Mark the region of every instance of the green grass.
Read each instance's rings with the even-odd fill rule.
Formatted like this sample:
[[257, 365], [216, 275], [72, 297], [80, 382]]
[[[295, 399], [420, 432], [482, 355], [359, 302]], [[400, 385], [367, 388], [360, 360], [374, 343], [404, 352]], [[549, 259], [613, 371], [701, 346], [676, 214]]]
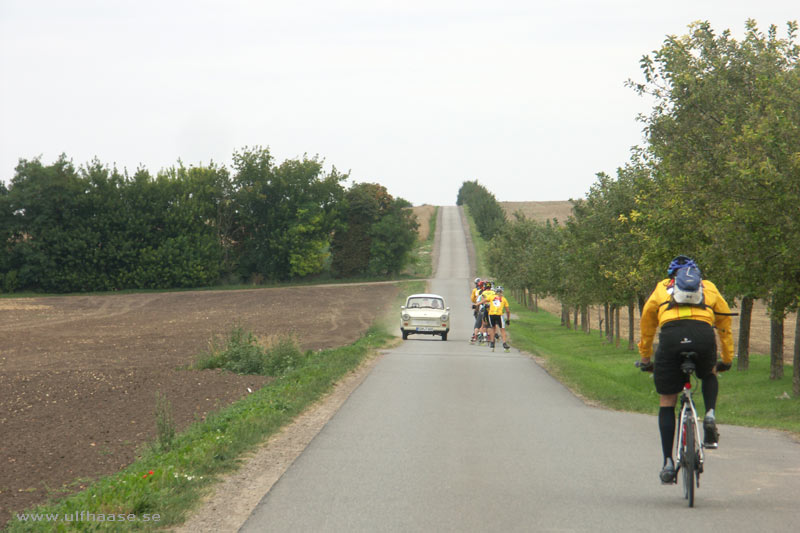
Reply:
[[[543, 358], [548, 371], [579, 395], [612, 409], [656, 414], [658, 410], [658, 396], [653, 386], [651, 374], [643, 373], [634, 367], [634, 362], [639, 359], [638, 353], [606, 344], [596, 329], [588, 334], [580, 331], [568, 330], [560, 325], [560, 317], [543, 311], [535, 312], [526, 310], [522, 304], [516, 303], [513, 310], [517, 318], [509, 328], [514, 346]], [[800, 397], [785, 398], [792, 395], [791, 367], [787, 368], [786, 375], [780, 380], [769, 380], [769, 357], [764, 355], [751, 355], [750, 370], [741, 373], [735, 369], [720, 375], [720, 390], [717, 409], [718, 423], [785, 430], [800, 436]], [[694, 399], [702, 406], [702, 396], [698, 390]]]
[[[512, 307], [517, 318], [509, 328], [514, 346], [543, 358], [548, 371], [572, 390], [586, 399], [612, 409], [653, 414], [658, 413], [658, 398], [650, 374], [640, 372], [633, 365], [639, 358], [638, 353], [606, 344], [597, 330], [589, 334], [574, 330], [568, 330], [560, 325], [560, 317], [543, 311], [537, 312], [528, 311], [519, 301]], [[768, 428], [790, 431], [800, 438], [800, 397], [785, 398], [792, 395], [792, 368], [788, 366], [781, 380], [769, 380], [770, 358], [765, 355], [751, 355], [750, 368], [747, 372], [740, 372], [735, 369], [720, 375], [720, 390], [716, 412], [718, 421], [723, 424]], [[486, 243], [479, 235], [467, 210], [467, 215], [479, 265], [478, 276], [485, 274]], [[702, 406], [702, 394], [698, 391], [695, 396], [696, 402]]]
[[462, 205], [469, 225], [469, 230], [475, 251], [476, 259], [476, 275], [483, 279], [489, 277], [488, 266], [487, 268], [488, 246], [486, 241], [482, 238], [477, 230], [474, 220], [470, 214], [468, 206]]
[[[95, 520], [71, 521], [22, 521], [15, 518], [23, 512], [15, 512], [5, 531], [83, 531], [133, 529], [152, 530], [181, 523], [191, 508], [221, 475], [236, 468], [243, 453], [256, 447], [329, 391], [337, 381], [360, 364], [365, 358], [394, 338], [388, 329], [396, 325], [396, 313], [378, 318], [373, 326], [354, 344], [338, 348], [306, 353], [301, 366], [288, 368], [269, 384], [228, 407], [191, 426], [179, 435], [171, 436], [168, 447], [154, 443], [146, 448], [135, 462], [116, 474], [98, 480], [81, 492], [26, 511], [27, 514], [73, 516], [82, 512], [95, 514]], [[406, 294], [424, 291], [425, 282], [404, 282], [392, 310], [396, 309]], [[136, 515], [140, 521], [97, 521], [98, 517]], [[234, 338], [234, 346], [240, 348], [249, 342]], [[147, 514], [151, 521], [141, 520]]]

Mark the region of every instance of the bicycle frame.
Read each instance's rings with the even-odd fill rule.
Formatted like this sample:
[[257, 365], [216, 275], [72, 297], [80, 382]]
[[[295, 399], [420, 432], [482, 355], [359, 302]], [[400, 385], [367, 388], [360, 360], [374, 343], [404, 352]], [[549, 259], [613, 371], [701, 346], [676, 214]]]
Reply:
[[[700, 443], [700, 426], [692, 396], [692, 387], [691, 382], [687, 382], [681, 394], [681, 402], [680, 425], [676, 443], [677, 453], [677, 462], [680, 466], [682, 458], [682, 446], [685, 442], [685, 431], [687, 424], [689, 418], [693, 419], [694, 423], [695, 442]], [[699, 454], [699, 464], [702, 466], [704, 462], [704, 454], [702, 446], [698, 446]]]
[[[696, 369], [693, 358], [697, 355], [691, 351], [680, 354], [685, 358], [681, 368], [687, 378], [681, 396], [681, 405], [680, 424], [676, 442], [677, 472], [686, 465], [686, 470], [683, 474], [684, 496], [688, 501], [689, 507], [694, 507], [694, 489], [699, 486], [700, 475], [703, 471], [704, 453], [700, 438], [699, 423], [692, 395], [692, 377]], [[684, 449], [687, 449], [688, 457], [684, 457]]]

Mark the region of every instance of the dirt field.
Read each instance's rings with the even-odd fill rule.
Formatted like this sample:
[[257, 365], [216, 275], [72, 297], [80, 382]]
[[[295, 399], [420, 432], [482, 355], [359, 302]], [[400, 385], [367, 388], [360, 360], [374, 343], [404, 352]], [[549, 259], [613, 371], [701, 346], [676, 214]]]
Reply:
[[430, 227], [430, 218], [437, 207], [425, 204], [425, 205], [413, 207], [412, 210], [416, 217], [419, 224], [418, 232], [420, 241], [424, 241], [428, 238]]
[[284, 332], [295, 332], [305, 350], [345, 345], [359, 338], [377, 314], [384, 312], [399, 290], [392, 284], [362, 285], [118, 295], [0, 299], [0, 508], [0, 528], [16, 512], [46, 499], [52, 490], [79, 491], [87, 481], [117, 471], [134, 460], [137, 447], [155, 438], [155, 392], [167, 394], [179, 429], [236, 400], [265, 383], [265, 377], [240, 376], [213, 370], [185, 370], [215, 335], [225, 335], [237, 324], [263, 338]]
[[499, 202], [509, 220], [513, 220], [514, 213], [518, 211], [522, 212], [527, 218], [542, 222], [556, 218], [560, 224], [564, 224], [572, 212], [572, 204], [568, 201], [532, 201], [530, 202]]

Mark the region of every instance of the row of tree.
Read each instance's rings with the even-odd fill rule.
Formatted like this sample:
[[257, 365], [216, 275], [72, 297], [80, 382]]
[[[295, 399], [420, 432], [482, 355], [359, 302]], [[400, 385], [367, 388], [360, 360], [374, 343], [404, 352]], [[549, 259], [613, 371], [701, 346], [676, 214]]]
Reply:
[[8, 293], [19, 290], [61, 292], [210, 286], [222, 282], [291, 280], [328, 272], [336, 276], [391, 275], [402, 271], [415, 244], [417, 223], [407, 201], [394, 197], [381, 185], [360, 182], [345, 189], [346, 175], [334, 169], [324, 173], [322, 160], [306, 157], [277, 164], [267, 148], [255, 147], [235, 152], [232, 171], [214, 164], [186, 168], [182, 164], [153, 175], [141, 167], [131, 176], [95, 161], [78, 169], [63, 155], [49, 166], [37, 159], [20, 161], [9, 187], [0, 184], [0, 290]]
[[[558, 297], [566, 306], [583, 308], [591, 304], [618, 306], [640, 307], [674, 255], [692, 255], [730, 300], [740, 300], [740, 336], [738, 344], [738, 369], [748, 368], [750, 316], [754, 299], [767, 301], [771, 319], [771, 378], [780, 378], [783, 373], [783, 333], [786, 314], [797, 309], [800, 302], [800, 49], [796, 42], [797, 23], [788, 23], [786, 36], [781, 38], [773, 25], [765, 35], [752, 20], [747, 22], [745, 37], [737, 42], [728, 31], [716, 35], [708, 23], [693, 24], [688, 35], [668, 38], [660, 49], [642, 59], [643, 83], [628, 82], [636, 92], [654, 97], [652, 113], [640, 118], [645, 124], [647, 146], [633, 148], [630, 161], [613, 176], [600, 173], [585, 198], [574, 202], [574, 214], [565, 224], [532, 222], [520, 216], [497, 234], [495, 244], [509, 261], [495, 263], [493, 274], [511, 285]], [[795, 391], [800, 393], [800, 319], [796, 325], [794, 363]]]
[[491, 192], [475, 180], [464, 182], [458, 192], [457, 199], [457, 205], [467, 206], [470, 214], [475, 222], [476, 228], [483, 239], [489, 240], [497, 234], [506, 222], [505, 212]]

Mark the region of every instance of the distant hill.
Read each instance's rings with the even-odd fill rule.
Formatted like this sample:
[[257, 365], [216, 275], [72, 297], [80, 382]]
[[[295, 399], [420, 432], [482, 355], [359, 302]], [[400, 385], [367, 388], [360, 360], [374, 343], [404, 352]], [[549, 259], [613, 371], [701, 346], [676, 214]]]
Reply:
[[569, 201], [532, 201], [528, 202], [499, 202], [505, 211], [508, 219], [513, 221], [513, 214], [520, 210], [527, 218], [542, 222], [556, 218], [561, 224], [565, 223], [567, 219], [572, 213], [572, 203]]

